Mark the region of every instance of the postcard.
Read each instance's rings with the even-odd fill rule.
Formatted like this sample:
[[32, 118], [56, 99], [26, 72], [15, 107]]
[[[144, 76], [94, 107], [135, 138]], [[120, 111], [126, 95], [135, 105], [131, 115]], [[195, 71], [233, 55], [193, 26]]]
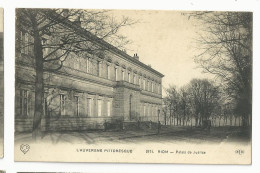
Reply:
[[148, 163], [216, 164], [251, 164], [252, 102], [252, 36], [253, 12], [205, 11], [117, 10], [71, 9], [43, 9], [21, 8], [16, 10], [15, 105], [15, 161], [78, 162]]
[[4, 136], [4, 53], [3, 48], [4, 48], [3, 44], [4, 39], [3, 32], [3, 10], [4, 9], [0, 8], [0, 158], [4, 157], [3, 156]]

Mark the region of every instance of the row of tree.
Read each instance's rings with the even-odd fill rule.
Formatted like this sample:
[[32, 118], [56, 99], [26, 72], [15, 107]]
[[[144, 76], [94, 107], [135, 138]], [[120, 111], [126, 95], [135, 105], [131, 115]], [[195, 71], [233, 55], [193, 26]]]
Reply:
[[[197, 37], [195, 40], [195, 44], [198, 54], [194, 57], [194, 61], [207, 73], [213, 74], [218, 84], [216, 86], [210, 81], [206, 80], [194, 79], [186, 86], [178, 90], [174, 87], [170, 87], [167, 91], [168, 96], [164, 100], [167, 109], [171, 110], [170, 116], [181, 115], [183, 120], [187, 120], [187, 115], [193, 116], [195, 119], [195, 125], [201, 125], [201, 122], [210, 118], [227, 114], [242, 118], [242, 126], [250, 127], [252, 120], [252, 31], [253, 15], [249, 12], [214, 12], [208, 11], [206, 12], [198, 12], [184, 13], [184, 16], [188, 16], [188, 20], [193, 20], [197, 28]], [[176, 122], [180, 121], [178, 117]]]
[[221, 87], [214, 84], [214, 82], [207, 79], [193, 79], [189, 84], [184, 86], [180, 88], [176, 88], [175, 86], [171, 86], [165, 90], [167, 95], [163, 100], [163, 112], [165, 120], [164, 124], [171, 125], [181, 125], [198, 126], [202, 126], [204, 121], [210, 120], [213, 126], [217, 126], [229, 124], [230, 125], [243, 125], [240, 121], [242, 116], [241, 114], [237, 114], [235, 110], [235, 103], [229, 102], [229, 100], [226, 100], [226, 96]]

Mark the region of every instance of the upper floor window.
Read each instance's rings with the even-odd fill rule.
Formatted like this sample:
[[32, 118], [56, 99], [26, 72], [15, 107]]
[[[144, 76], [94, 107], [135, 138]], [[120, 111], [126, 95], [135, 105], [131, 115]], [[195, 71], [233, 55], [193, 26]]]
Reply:
[[128, 76], [128, 81], [130, 84], [131, 80], [131, 73], [129, 71]]
[[107, 76], [107, 79], [110, 79], [110, 67], [111, 66], [107, 65], [107, 74], [106, 72]]
[[122, 70], [122, 80], [125, 80], [125, 72], [126, 71]]
[[115, 79], [117, 82], [118, 78], [118, 70], [116, 66], [115, 68]]
[[97, 76], [101, 76], [101, 62], [99, 61], [97, 61]]
[[88, 57], [86, 60], [86, 72], [89, 73], [90, 71], [90, 61]]
[[32, 40], [33, 39], [27, 32], [21, 31], [20, 32], [20, 52], [25, 54], [28, 55], [30, 51], [34, 50], [33, 49]]

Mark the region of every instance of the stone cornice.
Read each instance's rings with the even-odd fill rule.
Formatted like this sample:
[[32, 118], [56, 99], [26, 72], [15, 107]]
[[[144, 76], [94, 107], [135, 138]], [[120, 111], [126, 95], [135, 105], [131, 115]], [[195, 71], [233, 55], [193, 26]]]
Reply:
[[122, 87], [134, 90], [139, 91], [141, 91], [140, 87], [138, 86], [140, 85], [137, 85], [130, 83], [126, 81], [120, 80], [122, 81], [117, 81], [116, 85], [114, 86], [117, 87]]
[[138, 65], [155, 74], [161, 77], [164, 77], [164, 75], [145, 64], [133, 57], [124, 52], [100, 38], [94, 35], [88, 31], [84, 29], [79, 25], [74, 23], [60, 15], [55, 12], [51, 10], [46, 10], [48, 9], [44, 10], [43, 11], [44, 15], [45, 15], [51, 20], [57, 20], [67, 26], [75, 30], [76, 32], [77, 33], [83, 37], [88, 38], [90, 38], [94, 42], [99, 45], [103, 47], [107, 48], [107, 50], [121, 56], [122, 57], [133, 63]]

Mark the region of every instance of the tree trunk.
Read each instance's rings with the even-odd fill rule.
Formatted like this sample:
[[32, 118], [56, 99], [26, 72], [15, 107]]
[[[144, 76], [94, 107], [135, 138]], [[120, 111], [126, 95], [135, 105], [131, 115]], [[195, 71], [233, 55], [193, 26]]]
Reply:
[[195, 121], [195, 126], [198, 126], [198, 116], [196, 114]]
[[164, 113], [165, 115], [164, 114], [165, 125], [167, 125], [167, 121], [166, 123], [167, 119], [166, 120], [167, 116], [166, 118], [166, 112]]
[[43, 53], [41, 41], [36, 23], [36, 19], [35, 18], [34, 33], [34, 47], [35, 65], [35, 73], [36, 71], [35, 78], [35, 110], [33, 120], [33, 130], [32, 135], [33, 139], [37, 140], [38, 137], [41, 137], [41, 121], [43, 112], [43, 108], [44, 90], [43, 71]]

